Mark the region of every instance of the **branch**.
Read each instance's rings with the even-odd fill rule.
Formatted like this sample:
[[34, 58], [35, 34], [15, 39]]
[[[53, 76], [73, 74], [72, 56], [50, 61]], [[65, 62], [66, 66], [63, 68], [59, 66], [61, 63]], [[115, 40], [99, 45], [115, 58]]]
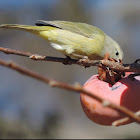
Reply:
[[[128, 117], [125, 117], [125, 118], [118, 120], [114, 121], [112, 124], [112, 126], [119, 126], [127, 123], [132, 120]], [[140, 117], [140, 111], [139, 111], [135, 113], [135, 115]]]
[[108, 67], [113, 70], [119, 72], [135, 72], [140, 73], [140, 60], [138, 60], [131, 64], [122, 64], [118, 62], [115, 62], [107, 60], [90, 60], [82, 59], [78, 60], [69, 58], [60, 58], [56, 57], [44, 56], [36, 54], [34, 54], [26, 52], [17, 51], [12, 49], [0, 47], [0, 51], [5, 53], [8, 54], [18, 55], [28, 57], [31, 59], [35, 60], [48, 61], [55, 62], [59, 62], [65, 64], [70, 64], [68, 65], [74, 64], [81, 65], [86, 67], [95, 66], [101, 67], [101, 63], [105, 66], [103, 67]]
[[6, 54], [11, 54], [15, 55], [24, 56], [34, 60], [48, 61], [55, 62], [59, 62], [65, 64], [70, 64], [68, 65], [74, 64], [81, 65], [86, 67], [93, 66], [98, 66], [100, 62], [99, 60], [93, 60], [90, 62], [81, 61], [80, 59], [80, 61], [75, 59], [67, 58], [60, 58], [56, 57], [46, 56], [35, 54], [30, 53], [26, 52], [18, 51], [12, 49], [0, 47], [0, 51], [5, 53]]
[[91, 92], [83, 88], [78, 84], [72, 85], [61, 82], [54, 80], [52, 80], [46, 77], [40, 75], [34, 72], [27, 69], [23, 68], [19, 66], [14, 63], [5, 61], [4, 60], [0, 60], [0, 65], [7, 67], [16, 71], [22, 74], [33, 78], [41, 81], [47, 84], [48, 84], [53, 87], [64, 88], [62, 89], [73, 91], [77, 93], [83, 93], [97, 100], [102, 103], [105, 107], [109, 107], [118, 111], [123, 114], [128, 116], [133, 120], [140, 124], [140, 117], [139, 117], [133, 113], [133, 112], [122, 106], [119, 106], [112, 103], [99, 97], [95, 95]]
[[130, 64], [122, 64], [118, 62], [115, 62], [107, 60], [101, 60], [101, 63], [107, 67], [108, 67], [113, 70], [115, 71], [122, 72], [135, 72], [140, 73], [140, 59], [136, 60], [134, 63]]

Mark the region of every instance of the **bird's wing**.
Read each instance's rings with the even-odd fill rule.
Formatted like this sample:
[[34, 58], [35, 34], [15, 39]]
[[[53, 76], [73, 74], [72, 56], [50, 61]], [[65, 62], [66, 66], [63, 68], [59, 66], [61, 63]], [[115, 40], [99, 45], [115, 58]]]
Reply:
[[96, 38], [96, 35], [102, 35], [103, 39], [105, 36], [104, 32], [96, 27], [93, 26], [88, 24], [76, 22], [62, 21], [51, 21], [37, 20], [40, 22], [35, 24], [38, 26], [48, 26], [55, 27], [61, 29], [70, 31], [84, 36], [90, 38], [94, 38], [92, 39]]

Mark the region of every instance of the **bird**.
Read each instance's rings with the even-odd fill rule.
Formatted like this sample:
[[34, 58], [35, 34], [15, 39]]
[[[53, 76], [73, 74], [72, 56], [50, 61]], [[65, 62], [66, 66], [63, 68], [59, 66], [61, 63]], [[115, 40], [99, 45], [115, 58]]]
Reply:
[[123, 58], [123, 52], [121, 48], [117, 42], [109, 36], [106, 34], [100, 29], [94, 26], [85, 23], [66, 21], [62, 21], [58, 20], [52, 21], [38, 20], [35, 24], [35, 26], [28, 25], [12, 24], [2, 24], [1, 23], [0, 28], [13, 29], [26, 31], [39, 36], [47, 40], [51, 43], [51, 46], [66, 56], [72, 58], [78, 59], [83, 58], [87, 58], [91, 60], [99, 60], [103, 59], [105, 54], [109, 52], [110, 58], [117, 60], [122, 60]]

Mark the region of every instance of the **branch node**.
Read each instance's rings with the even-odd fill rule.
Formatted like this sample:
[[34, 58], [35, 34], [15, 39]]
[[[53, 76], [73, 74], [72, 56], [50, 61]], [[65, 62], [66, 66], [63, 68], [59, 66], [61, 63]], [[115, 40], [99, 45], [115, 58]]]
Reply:
[[74, 85], [75, 88], [77, 89], [81, 89], [82, 87], [77, 81]]
[[7, 65], [12, 68], [16, 65], [14, 62], [10, 61], [6, 63], [8, 64]]
[[54, 87], [56, 86], [58, 82], [54, 81], [49, 81], [48, 84], [49, 86]]
[[29, 56], [29, 58], [35, 60], [43, 59], [45, 58], [41, 56], [36, 54], [32, 54], [34, 55]]
[[110, 104], [110, 102], [106, 100], [103, 100], [102, 104], [104, 107], [108, 107]]

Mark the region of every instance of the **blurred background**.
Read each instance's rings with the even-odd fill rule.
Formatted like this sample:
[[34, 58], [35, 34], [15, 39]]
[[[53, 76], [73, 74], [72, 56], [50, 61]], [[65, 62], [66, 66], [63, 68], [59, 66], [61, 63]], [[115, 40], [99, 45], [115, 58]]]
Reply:
[[[85, 116], [80, 103], [80, 95], [72, 92], [66, 91], [62, 89], [53, 88], [41, 82], [25, 76], [7, 68], [0, 67], [0, 138], [140, 138], [139, 124], [133, 123], [122, 127], [101, 126], [91, 121]], [[84, 22], [96, 26], [101, 29], [107, 34], [116, 40], [122, 48], [124, 52], [124, 63], [131, 63], [139, 58], [140, 48], [140, 2], [139, 0], [0, 0], [0, 24], [22, 24], [33, 25], [38, 20], [63, 20], [80, 22]], [[59, 63], [35, 61], [20, 56], [6, 55], [0, 52], [0, 59], [9, 60], [13, 61], [22, 66], [45, 76], [71, 84], [78, 82], [83, 85], [90, 76], [97, 73], [97, 68], [87, 68], [85, 69], [79, 66], [73, 65], [69, 66]], [[47, 41], [39, 37], [26, 32], [21, 31], [1, 29], [0, 32], [0, 46], [3, 47], [39, 54], [52, 56], [63, 57], [63, 55], [53, 49]]]

